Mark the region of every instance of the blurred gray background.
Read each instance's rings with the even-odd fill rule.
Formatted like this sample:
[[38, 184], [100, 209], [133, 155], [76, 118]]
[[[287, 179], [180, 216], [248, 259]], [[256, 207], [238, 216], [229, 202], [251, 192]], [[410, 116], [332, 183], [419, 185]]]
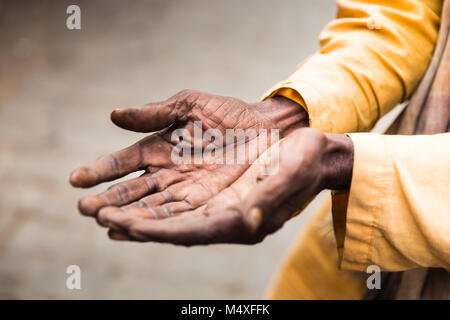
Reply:
[[[260, 298], [279, 267], [283, 257], [301, 230], [314, 202], [306, 213], [290, 222], [278, 233], [255, 247], [223, 245], [188, 249], [152, 243], [143, 244], [114, 242], [108, 239], [105, 231], [92, 220], [79, 215], [75, 207], [78, 197], [103, 190], [106, 184], [91, 191], [72, 189], [67, 181], [71, 170], [100, 156], [131, 144], [143, 136], [116, 128], [109, 122], [109, 112], [116, 107], [140, 104], [164, 99], [184, 88], [196, 89], [218, 94], [235, 96], [248, 101], [257, 101], [266, 89], [289, 76], [300, 62], [318, 48], [318, 35], [323, 26], [335, 16], [335, 0], [302, 1], [298, 0], [244, 0], [62, 1], [14, 1], [0, 1], [0, 298], [60, 298], [64, 299], [93, 298], [148, 298], [211, 298]], [[66, 267], [73, 264], [80, 265], [82, 272], [82, 290], [66, 290]], [[69, 4], [78, 4], [81, 8], [82, 30], [66, 30], [66, 9]]]

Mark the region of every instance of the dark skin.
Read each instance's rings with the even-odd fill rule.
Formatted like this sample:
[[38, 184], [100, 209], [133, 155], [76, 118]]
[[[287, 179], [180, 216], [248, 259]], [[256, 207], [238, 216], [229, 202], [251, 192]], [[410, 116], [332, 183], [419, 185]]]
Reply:
[[[89, 165], [76, 169], [70, 176], [70, 183], [76, 187], [88, 188], [103, 182], [111, 181], [136, 171], [143, 170], [147, 172], [142, 176], [116, 185], [99, 195], [86, 197], [79, 201], [79, 209], [82, 214], [95, 217], [101, 208], [107, 206], [123, 206], [127, 205], [150, 208], [156, 218], [167, 217], [198, 208], [241, 176], [249, 166], [250, 161], [240, 164], [221, 164], [175, 165], [170, 157], [175, 144], [171, 140], [172, 131], [178, 128], [185, 128], [192, 134], [194, 127], [194, 121], [201, 121], [204, 129], [217, 129], [224, 135], [226, 129], [253, 129], [257, 131], [264, 129], [279, 129], [281, 137], [288, 135], [294, 129], [307, 126], [309, 120], [306, 113], [297, 103], [282, 97], [276, 97], [263, 102], [250, 104], [234, 98], [219, 96], [196, 91], [184, 90], [163, 102], [116, 110], [111, 115], [112, 121], [121, 128], [139, 132], [147, 132], [164, 131], [149, 136], [125, 149], [101, 158]], [[257, 154], [265, 151], [259, 149]]]
[[[325, 188], [344, 188], [349, 186], [353, 161], [353, 147], [348, 136], [325, 134], [313, 129], [299, 129], [307, 126], [307, 114], [298, 104], [279, 96], [257, 104], [247, 104], [239, 100], [190, 91], [183, 91], [165, 102], [113, 112], [111, 117], [114, 123], [123, 128], [136, 131], [147, 132], [164, 129], [171, 125], [166, 131], [145, 138], [138, 143], [117, 153], [101, 158], [89, 166], [79, 168], [72, 173], [70, 180], [73, 185], [79, 187], [88, 187], [123, 176], [131, 172], [144, 169], [146, 173], [141, 177], [124, 182], [99, 195], [86, 197], [79, 201], [80, 213], [96, 217], [99, 223], [110, 228], [109, 235], [112, 239], [165, 242], [187, 246], [214, 243], [257, 243], [281, 227], [292, 215], [295, 210], [306, 205], [315, 195]], [[274, 175], [263, 175], [260, 164], [220, 165], [174, 165], [169, 156], [174, 144], [170, 140], [171, 130], [182, 127], [192, 132], [194, 120], [201, 120], [205, 129], [216, 128], [221, 131], [238, 128], [279, 129], [281, 134], [279, 171]], [[262, 157], [271, 157], [265, 153]]]
[[[291, 218], [294, 212], [306, 206], [314, 196], [324, 189], [346, 189], [350, 187], [353, 163], [353, 146], [350, 138], [345, 135], [326, 134], [314, 129], [305, 128], [296, 130], [279, 142], [279, 169], [275, 175], [263, 175], [262, 164], [254, 163], [242, 176], [229, 187], [223, 190], [201, 207], [167, 219], [155, 219], [143, 208], [126, 208], [106, 207], [100, 211], [99, 216], [101, 223], [110, 227], [108, 234], [112, 239], [125, 240], [164, 242], [187, 246], [220, 243], [254, 244], [260, 242], [268, 235], [280, 229], [285, 222]], [[271, 157], [266, 153], [260, 157]]]

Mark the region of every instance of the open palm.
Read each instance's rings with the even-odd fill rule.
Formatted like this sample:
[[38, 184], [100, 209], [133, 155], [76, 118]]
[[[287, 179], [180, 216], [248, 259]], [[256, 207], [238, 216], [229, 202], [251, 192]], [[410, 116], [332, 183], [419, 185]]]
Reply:
[[[313, 197], [326, 187], [326, 176], [329, 165], [327, 151], [330, 147], [326, 135], [316, 129], [304, 128], [295, 131], [280, 141], [278, 150], [274, 152], [274, 145], [259, 157], [265, 160], [252, 163], [248, 169], [236, 181], [209, 200], [207, 204], [173, 217], [157, 219], [143, 208], [131, 207], [127, 208], [107, 207], [101, 210], [98, 218], [101, 224], [110, 228], [109, 235], [114, 240], [124, 240], [165, 242], [185, 246], [224, 243], [252, 244], [260, 242], [268, 235], [276, 231], [298, 210], [306, 206]], [[265, 163], [273, 163], [279, 157], [277, 171], [272, 175], [265, 175]]]
[[[77, 169], [70, 175], [70, 181], [73, 186], [86, 188], [122, 177], [135, 171], [146, 170], [142, 176], [115, 185], [99, 195], [89, 196], [80, 200], [79, 209], [84, 215], [95, 216], [101, 208], [108, 206], [143, 208], [156, 219], [169, 217], [178, 213], [194, 210], [204, 204], [215, 195], [227, 187], [243, 174], [254, 158], [264, 151], [264, 147], [251, 142], [252, 138], [248, 137], [242, 141], [212, 141], [219, 147], [215, 152], [224, 152], [229, 146], [237, 154], [245, 151], [245, 161], [238, 163], [209, 163], [204, 161], [187, 163], [177, 163], [173, 161], [173, 151], [180, 142], [173, 139], [173, 131], [181, 129], [188, 133], [188, 137], [183, 136], [183, 140], [188, 140], [195, 145], [194, 132], [200, 123], [203, 130], [214, 130], [226, 136], [226, 129], [243, 130], [253, 129], [257, 133], [264, 129], [279, 129], [282, 136], [292, 129], [306, 125], [306, 113], [295, 103], [284, 103], [282, 108], [269, 103], [249, 104], [234, 98], [219, 96], [196, 91], [184, 90], [163, 102], [116, 110], [111, 115], [112, 121], [121, 128], [139, 132], [157, 132], [146, 137], [130, 147], [100, 158], [91, 164]], [[202, 151], [206, 146], [205, 141], [199, 141]], [[270, 145], [269, 139], [266, 148]]]

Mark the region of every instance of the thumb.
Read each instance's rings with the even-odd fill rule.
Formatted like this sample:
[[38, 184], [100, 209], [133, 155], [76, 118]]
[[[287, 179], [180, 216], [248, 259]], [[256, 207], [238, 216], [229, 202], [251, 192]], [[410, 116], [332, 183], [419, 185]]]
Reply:
[[292, 194], [293, 190], [288, 185], [285, 180], [278, 176], [269, 176], [259, 182], [247, 196], [245, 200], [240, 205], [245, 224], [249, 227], [252, 232], [256, 232], [259, 228], [269, 217], [274, 215], [282, 205]]
[[188, 90], [184, 90], [163, 102], [151, 103], [141, 106], [137, 106], [120, 109], [115, 109], [111, 114], [111, 119], [114, 124], [124, 129], [137, 132], [152, 132], [161, 130], [167, 128], [176, 121], [181, 120], [191, 109], [193, 102], [197, 99], [190, 99], [195, 95], [197, 98], [198, 94]]

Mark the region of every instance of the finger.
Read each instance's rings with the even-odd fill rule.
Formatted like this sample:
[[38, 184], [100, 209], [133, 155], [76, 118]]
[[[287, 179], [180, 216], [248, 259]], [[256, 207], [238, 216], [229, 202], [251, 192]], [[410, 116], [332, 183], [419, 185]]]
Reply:
[[154, 217], [147, 210], [138, 208], [133, 208], [126, 211], [116, 207], [105, 207], [99, 211], [97, 218], [98, 223], [102, 226], [108, 227], [116, 231], [121, 232], [128, 229], [130, 225], [140, 220], [145, 219], [151, 219]]
[[[139, 208], [135, 207], [125, 210], [122, 208], [112, 207], [108, 207], [101, 210], [97, 218], [98, 223], [104, 227], [108, 227], [116, 231], [125, 232], [132, 224], [144, 219], [163, 219], [167, 217], [165, 214], [156, 214], [156, 210], [148, 208]], [[192, 216], [202, 215], [205, 210], [206, 205], [190, 211], [186, 206], [180, 206], [175, 202], [175, 206], [180, 210], [179, 213], [183, 213], [182, 219], [186, 219]]]
[[122, 206], [138, 199], [154, 191], [155, 189], [155, 185], [152, 181], [150, 175], [147, 175], [136, 178], [114, 185], [106, 191], [97, 195], [84, 197], [80, 200], [78, 206], [81, 213], [88, 216], [95, 216], [102, 207], [109, 206]]
[[159, 194], [155, 194], [148, 197], [139, 201], [126, 206], [121, 207], [121, 210], [125, 213], [135, 209], [141, 209], [145, 210], [151, 214], [154, 219], [163, 219], [182, 213], [190, 211], [196, 209], [190, 204], [185, 200], [165, 203], [166, 199]]
[[310, 186], [306, 185], [300, 188], [296, 188], [289, 183], [288, 173], [280, 170], [279, 174], [272, 176], [268, 176], [257, 184], [247, 196], [245, 200], [240, 204], [236, 206], [243, 214], [243, 218], [246, 224], [255, 233], [263, 223], [270, 220], [270, 226], [273, 230], [272, 231], [276, 230], [295, 213], [305, 208], [314, 198], [316, 194], [313, 190], [309, 190]]
[[106, 206], [123, 206], [139, 199], [150, 193], [163, 189], [170, 185], [179, 181], [182, 179], [182, 175], [176, 171], [165, 169], [160, 169], [151, 174], [145, 174], [140, 177], [136, 178], [114, 185], [104, 192], [98, 195], [84, 197], [79, 202], [79, 209], [82, 214], [89, 216], [95, 216], [99, 209]]
[[[186, 176], [182, 173], [173, 171], [166, 170], [170, 173], [166, 174], [160, 174], [164, 176], [163, 178], [156, 177], [155, 182], [156, 186], [157, 184], [156, 190], [160, 190], [159, 191], [143, 198], [138, 201], [123, 207], [124, 209], [133, 208], [143, 208], [156, 207], [168, 203], [176, 201], [183, 201], [187, 196], [186, 186], [189, 186], [191, 183], [185, 180]], [[161, 171], [165, 169], [161, 169]]]
[[70, 183], [75, 187], [88, 188], [103, 182], [110, 181], [121, 177], [138, 170], [142, 169], [143, 165], [143, 162], [140, 143], [139, 142], [129, 147], [100, 158], [91, 164], [86, 166], [81, 167], [73, 171], [70, 176]]
[[176, 121], [182, 120], [191, 109], [193, 105], [200, 95], [199, 92], [189, 90], [185, 90], [162, 102], [154, 103], [150, 103], [146, 105], [114, 110], [111, 115], [112, 122], [121, 128], [138, 132], [152, 132], [161, 130], [169, 126]]
[[127, 210], [135, 208], [149, 208], [159, 206], [170, 201], [172, 201], [173, 198], [169, 191], [165, 190], [162, 191], [157, 193], [155, 193], [150, 195], [143, 198], [138, 201], [122, 207], [125, 210]]
[[[264, 212], [255, 204], [250, 210], [244, 213], [243, 217], [245, 224], [249, 227], [251, 234], [255, 234], [263, 223], [265, 224], [264, 229], [266, 235], [274, 232], [282, 227], [284, 223], [292, 217], [294, 212], [303, 209], [308, 202], [304, 200], [302, 194], [295, 194], [284, 200], [278, 207], [271, 208], [269, 212]], [[266, 222], [270, 219], [270, 223]]]
[[[299, 148], [297, 141], [291, 139], [281, 144], [279, 152], [280, 156], [279, 167], [276, 173], [272, 175], [264, 175], [263, 172], [258, 176], [256, 185], [247, 196], [240, 206], [240, 210], [244, 215], [244, 219], [252, 230], [256, 230], [269, 217], [273, 218], [274, 213], [281, 207], [286, 204], [290, 204], [291, 197], [296, 200], [297, 208], [292, 210], [291, 215], [298, 209], [305, 207], [314, 197], [318, 192], [317, 178], [318, 174], [312, 165], [312, 157], [308, 157], [309, 148], [315, 148], [315, 146], [303, 146], [295, 159], [283, 156]], [[278, 221], [285, 221], [291, 216], [277, 215]], [[315, 150], [310, 152], [314, 154]], [[283, 210], [283, 214], [287, 213]]]
[[[103, 227], [110, 228], [109, 222], [107, 218], [108, 216], [112, 214], [113, 211], [122, 211], [121, 208], [119, 208], [112, 206], [106, 206], [108, 207], [103, 207], [98, 213], [96, 217], [96, 220], [99, 225]], [[114, 226], [111, 226], [113, 229], [120, 230], [120, 228], [114, 228]]]
[[150, 213], [154, 219], [163, 219], [168, 218], [181, 213], [191, 211], [193, 208], [190, 204], [185, 201], [174, 201], [176, 202], [171, 202], [163, 204], [159, 206], [154, 207], [150, 206], [146, 206], [142, 208]]
[[112, 229], [109, 229], [108, 231], [108, 235], [110, 239], [118, 241], [129, 241], [133, 240], [128, 234], [121, 232], [116, 231]]
[[286, 182], [290, 180], [283, 179], [283, 174], [281, 173], [271, 176], [267, 176], [257, 184], [247, 196], [245, 200], [238, 206], [244, 215], [244, 219], [249, 226], [251, 230], [256, 231], [267, 216], [273, 214], [275, 208], [279, 208], [292, 194], [292, 190]]
[[144, 220], [136, 222], [129, 227], [129, 235], [133, 238], [143, 241], [151, 241], [176, 244], [185, 246], [211, 244], [216, 243], [227, 243], [238, 242], [246, 231], [245, 227], [241, 218], [235, 211], [230, 211], [216, 214], [211, 216], [200, 215], [192, 216], [187, 219], [183, 217], [184, 215], [162, 220]]

